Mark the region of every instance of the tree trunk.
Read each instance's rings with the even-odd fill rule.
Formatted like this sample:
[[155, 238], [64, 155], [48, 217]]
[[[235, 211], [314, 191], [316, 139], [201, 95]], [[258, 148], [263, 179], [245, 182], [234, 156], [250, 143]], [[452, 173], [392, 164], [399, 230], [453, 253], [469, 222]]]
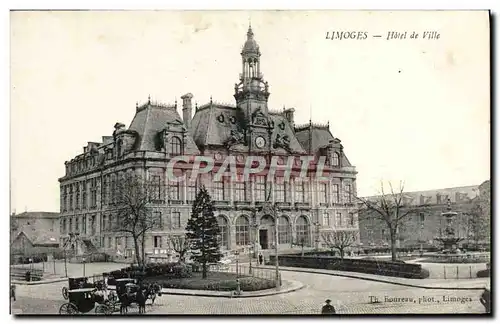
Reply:
[[301, 257], [304, 257], [304, 246], [302, 243], [301, 248]]
[[141, 255], [139, 246], [138, 237], [134, 235], [133, 238], [134, 242], [135, 252], [136, 260], [139, 267], [141, 264]]
[[343, 260], [344, 256], [344, 248], [339, 248], [340, 256], [341, 260]]
[[143, 233], [142, 236], [142, 244], [141, 242], [142, 248], [142, 256], [141, 254], [142, 262], [142, 270], [145, 271], [145, 266], [146, 262], [145, 255], [145, 233]]
[[397, 252], [396, 235], [396, 231], [391, 229], [390, 231], [391, 249], [391, 257], [392, 261], [396, 261], [397, 259]]
[[206, 260], [204, 263], [203, 261], [202, 268], [202, 279], [206, 279], [207, 277], [207, 265]]

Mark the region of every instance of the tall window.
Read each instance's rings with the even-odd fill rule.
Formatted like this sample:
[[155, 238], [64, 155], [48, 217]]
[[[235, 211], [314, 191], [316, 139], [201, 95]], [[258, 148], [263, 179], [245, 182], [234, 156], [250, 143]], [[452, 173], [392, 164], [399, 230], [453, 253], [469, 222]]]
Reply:
[[163, 229], [163, 224], [162, 215], [160, 211], [154, 211], [153, 214], [154, 227], [157, 229]]
[[295, 189], [295, 202], [302, 203], [304, 202], [304, 191], [305, 193], [304, 187], [305, 187], [303, 182], [300, 180], [296, 180], [295, 185], [294, 183]]
[[169, 199], [172, 200], [180, 200], [180, 194], [181, 182], [179, 181], [170, 181], [169, 184]]
[[266, 181], [265, 176], [257, 176], [253, 179], [255, 179], [255, 201], [266, 201]]
[[220, 233], [220, 246], [225, 249], [229, 248], [228, 240], [229, 241], [228, 221], [227, 220], [224, 216], [218, 216], [217, 219], [218, 224]]
[[337, 223], [337, 227], [342, 227], [343, 225], [342, 213], [338, 212], [337, 213], [337, 220], [336, 218]]
[[164, 201], [163, 197], [162, 188], [162, 183], [161, 176], [157, 175], [152, 175], [151, 178], [151, 191], [150, 195], [151, 201], [156, 202], [162, 202]]
[[69, 231], [70, 233], [73, 232], [73, 222], [72, 218], [69, 218]]
[[75, 220], [75, 232], [80, 232], [79, 219], [79, 217], [76, 217]]
[[301, 216], [297, 219], [296, 224], [296, 231], [297, 243], [300, 244], [303, 242], [305, 245], [309, 245], [309, 225], [307, 220], [305, 216]]
[[423, 226], [424, 226], [425, 218], [425, 214], [422, 212], [419, 213], [419, 217], [420, 225]]
[[187, 193], [187, 201], [193, 201], [196, 199], [197, 189], [197, 183], [196, 179], [191, 180], [190, 178], [187, 178], [187, 186], [188, 184]]
[[76, 210], [80, 209], [80, 183], [77, 183], [76, 186], [76, 191], [75, 208]]
[[70, 211], [73, 210], [73, 185], [70, 185], [69, 198], [69, 208], [68, 208]]
[[86, 209], [88, 205], [87, 202], [87, 186], [86, 181], [83, 181], [82, 184], [82, 208], [85, 209]]
[[340, 166], [340, 157], [339, 153], [335, 152], [333, 155], [333, 158], [332, 165], [337, 167]]
[[333, 184], [333, 203], [340, 203], [339, 186], [338, 184]]
[[112, 231], [114, 228], [113, 215], [109, 215], [108, 220], [108, 229]]
[[250, 241], [249, 236], [249, 219], [244, 216], [239, 216], [236, 221], [235, 229], [235, 233], [236, 245], [241, 246], [248, 245]]
[[93, 208], [97, 206], [97, 178], [94, 178], [90, 180], [91, 184], [91, 203], [90, 207]]
[[246, 199], [246, 194], [245, 196], [246, 188], [245, 183], [243, 182], [235, 182], [233, 183], [235, 192], [234, 193], [234, 200], [237, 201], [245, 201]]
[[285, 200], [285, 187], [284, 178], [282, 177], [276, 177], [275, 182], [275, 201], [278, 202], [284, 202]]
[[110, 194], [110, 204], [115, 204], [116, 202], [116, 176], [117, 175], [113, 174], [111, 176]]
[[67, 209], [67, 186], [64, 186], [63, 189], [63, 211], [67, 211], [68, 207]]
[[330, 219], [328, 211], [327, 213], [326, 211], [323, 215], [323, 226], [328, 226], [329, 228], [330, 224]]
[[107, 204], [108, 202], [108, 194], [109, 176], [107, 175], [103, 177], [102, 192], [102, 202], [103, 204]]
[[87, 232], [87, 218], [88, 217], [84, 216], [82, 218], [82, 233], [86, 234]]
[[161, 248], [162, 246], [162, 241], [161, 236], [153, 236], [154, 246], [154, 248]]
[[102, 224], [103, 230], [107, 230], [108, 228], [108, 224], [107, 217], [108, 216], [104, 215], [102, 217]]
[[279, 217], [278, 226], [279, 229], [278, 234], [278, 243], [281, 244], [288, 244], [291, 242], [290, 223], [288, 218], [284, 216], [280, 216], [282, 217]]
[[351, 184], [345, 184], [345, 203], [352, 203], [352, 189]]
[[179, 212], [172, 212], [172, 228], [175, 229], [179, 229], [181, 226], [181, 213]]
[[96, 216], [92, 216], [91, 219], [91, 235], [95, 235], [96, 233]]
[[217, 181], [214, 180], [213, 185], [213, 191], [212, 193], [214, 202], [215, 201], [224, 201], [225, 199], [224, 194], [225, 192], [224, 187], [225, 183], [224, 183], [223, 179], [221, 179]]
[[326, 183], [321, 182], [317, 185], [319, 185], [318, 199], [320, 204], [326, 204], [327, 202], [327, 188], [328, 184]]
[[354, 227], [355, 221], [354, 213], [350, 213], [348, 214], [349, 216], [349, 225], [352, 227]]
[[181, 139], [175, 136], [171, 138], [171, 154], [174, 156], [180, 155], [182, 154]]

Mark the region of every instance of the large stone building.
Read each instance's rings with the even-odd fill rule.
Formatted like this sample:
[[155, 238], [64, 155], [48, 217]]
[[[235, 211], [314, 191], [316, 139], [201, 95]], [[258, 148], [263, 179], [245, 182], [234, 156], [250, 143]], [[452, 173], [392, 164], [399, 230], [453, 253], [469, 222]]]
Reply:
[[[150, 209], [162, 219], [161, 228], [147, 233], [146, 253], [167, 253], [170, 235], [182, 235], [189, 217], [197, 186], [204, 183], [215, 202], [217, 219], [221, 230], [221, 245], [224, 250], [241, 249], [258, 243], [264, 251], [272, 248], [274, 240], [274, 217], [265, 207], [267, 190], [272, 191], [271, 202], [279, 205], [278, 220], [279, 248], [286, 249], [302, 243], [309, 247], [320, 246], [320, 232], [334, 229], [356, 231], [358, 227], [354, 198], [356, 191], [356, 171], [349, 161], [339, 140], [332, 135], [327, 124], [308, 123], [304, 125], [295, 125], [294, 108], [272, 111], [268, 106], [270, 86], [264, 80], [261, 70], [261, 53], [250, 27], [241, 53], [242, 63], [238, 83], [234, 85], [235, 105], [212, 102], [193, 107], [192, 94], [182, 96], [182, 119], [178, 111], [177, 103], [170, 105], [152, 101], [136, 106], [134, 118], [127, 129], [123, 123], [116, 123], [113, 136], [103, 136], [101, 143], [89, 142], [81, 154], [66, 162], [66, 173], [60, 180], [62, 246], [77, 236], [76, 253], [95, 248], [105, 252], [132, 255], [132, 239], [123, 234], [109, 231], [116, 220], [114, 198], [115, 180], [120, 173], [131, 170], [157, 184], [157, 193], [150, 202]], [[279, 156], [278, 164], [284, 165], [284, 160], [291, 156], [313, 156], [317, 159], [322, 156], [326, 159], [325, 174], [329, 180], [321, 181], [314, 177], [305, 178], [297, 176], [287, 179], [279, 171], [268, 183], [264, 175], [256, 175], [245, 181], [224, 178], [220, 181], [215, 181], [212, 174], [200, 175], [196, 181], [172, 182], [167, 177], [167, 162], [179, 155], [209, 156], [214, 158], [216, 166], [229, 155], [234, 156], [239, 169], [244, 165], [246, 155]], [[302, 166], [295, 162], [289, 167], [296, 171]], [[189, 174], [189, 169], [176, 170]]]
[[[434, 239], [443, 236], [446, 222], [442, 215], [448, 209], [448, 198], [451, 202], [451, 210], [458, 213], [455, 223], [455, 233], [464, 239], [459, 245], [470, 243], [468, 239], [472, 236], [469, 220], [471, 209], [481, 196], [489, 195], [489, 180], [480, 185], [413, 192], [405, 192], [403, 198], [403, 205], [415, 210], [405, 220], [399, 230], [399, 237], [397, 244], [402, 248], [421, 248], [439, 247], [440, 243]], [[389, 229], [366, 211], [361, 213], [359, 219], [360, 241], [364, 247], [388, 247], [390, 243]]]

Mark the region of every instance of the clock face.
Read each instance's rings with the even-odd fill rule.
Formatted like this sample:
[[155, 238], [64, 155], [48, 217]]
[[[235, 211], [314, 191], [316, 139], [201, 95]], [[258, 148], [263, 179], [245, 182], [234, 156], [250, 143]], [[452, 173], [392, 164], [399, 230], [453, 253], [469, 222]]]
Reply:
[[264, 138], [260, 136], [255, 139], [255, 143], [258, 148], [262, 148], [264, 147], [266, 142]]

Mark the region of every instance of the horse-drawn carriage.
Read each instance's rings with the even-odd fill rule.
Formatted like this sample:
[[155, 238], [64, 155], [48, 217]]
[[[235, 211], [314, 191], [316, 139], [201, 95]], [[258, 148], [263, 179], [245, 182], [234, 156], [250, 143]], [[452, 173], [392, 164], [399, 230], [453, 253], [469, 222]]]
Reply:
[[96, 277], [92, 277], [92, 279], [89, 283], [89, 278], [87, 277], [80, 277], [76, 278], [68, 278], [68, 287], [64, 287], [62, 288], [62, 292], [63, 298], [67, 300], [69, 297], [69, 291], [71, 290], [87, 288], [96, 288], [100, 290], [104, 289], [104, 279], [102, 278], [97, 279]]
[[155, 300], [157, 295], [161, 297], [161, 287], [156, 284], [144, 284], [132, 278], [122, 278], [118, 279], [115, 279], [116, 288], [116, 292], [120, 305], [120, 313], [123, 314], [128, 312], [128, 307], [132, 304], [137, 304], [139, 307], [139, 313], [145, 312], [145, 305], [147, 300], [151, 300], [151, 304], [153, 304]]
[[67, 291], [69, 301], [61, 306], [58, 313], [62, 315], [65, 314], [69, 315], [89, 313], [93, 309], [95, 309], [95, 313], [109, 315], [113, 313], [115, 307], [113, 303], [108, 299], [104, 297], [97, 288], [80, 288], [76, 289], [71, 289]]

